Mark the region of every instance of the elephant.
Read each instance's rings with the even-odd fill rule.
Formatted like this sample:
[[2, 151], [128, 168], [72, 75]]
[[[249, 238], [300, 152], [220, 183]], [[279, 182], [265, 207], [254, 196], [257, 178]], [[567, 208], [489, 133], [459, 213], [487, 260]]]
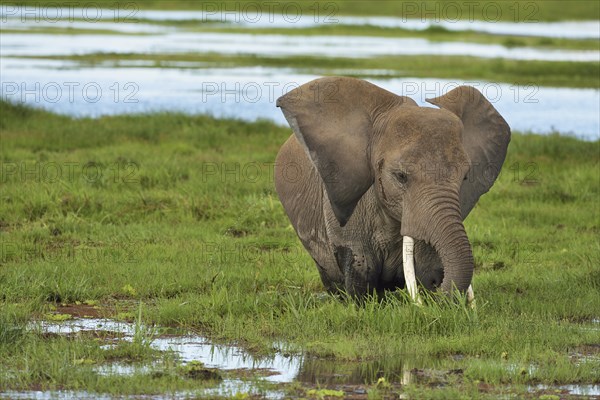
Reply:
[[489, 190], [498, 176], [506, 155], [511, 133], [508, 124], [488, 100], [474, 87], [460, 86], [439, 97], [425, 100], [438, 108], [417, 105], [412, 99], [392, 93], [364, 80], [347, 77], [323, 77], [304, 84], [278, 98], [276, 104], [282, 111], [293, 132], [277, 153], [274, 172], [275, 188], [286, 213], [302, 244], [314, 260], [325, 288], [332, 293], [344, 293], [360, 300], [369, 294], [381, 294], [386, 290], [407, 288], [413, 299], [418, 299], [417, 282], [425, 289], [451, 295], [457, 290], [472, 297], [473, 255], [463, 222], [482, 195]]

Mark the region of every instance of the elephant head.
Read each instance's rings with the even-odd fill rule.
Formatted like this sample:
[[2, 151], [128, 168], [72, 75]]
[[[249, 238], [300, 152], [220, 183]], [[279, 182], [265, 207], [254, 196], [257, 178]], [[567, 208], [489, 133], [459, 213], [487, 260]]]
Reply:
[[461, 86], [440, 97], [427, 101], [441, 108], [420, 107], [410, 98], [399, 96], [362, 80], [351, 78], [329, 77], [315, 80], [297, 88], [278, 99], [277, 106], [281, 108], [294, 133], [316, 168], [322, 180], [334, 215], [342, 228], [349, 222], [358, 203], [371, 187], [377, 201], [375, 207], [383, 213], [387, 221], [398, 228], [398, 233], [427, 243], [434, 248], [443, 266], [442, 290], [449, 293], [454, 287], [465, 292], [471, 281], [474, 265], [471, 247], [462, 222], [480, 197], [490, 189], [502, 166], [510, 138], [510, 130], [506, 122], [482, 94], [473, 87]]

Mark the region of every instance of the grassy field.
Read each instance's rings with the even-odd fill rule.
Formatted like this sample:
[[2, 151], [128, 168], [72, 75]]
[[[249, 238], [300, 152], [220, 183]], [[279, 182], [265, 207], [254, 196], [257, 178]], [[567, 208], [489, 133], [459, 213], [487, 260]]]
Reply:
[[[273, 189], [272, 176], [274, 156], [290, 131], [267, 122], [250, 123], [175, 114], [160, 114], [74, 119], [3, 102], [0, 106], [0, 187], [0, 389], [64, 389], [133, 394], [194, 390], [206, 384], [181, 374], [182, 363], [171, 353], [157, 353], [142, 339], [107, 349], [93, 336], [61, 337], [26, 328], [31, 321], [60, 318], [63, 305], [89, 304], [104, 316], [199, 332], [217, 342], [236, 343], [256, 355], [271, 355], [275, 344], [289, 353], [306, 353], [305, 371], [320, 360], [351, 369], [377, 361], [372, 380], [365, 383], [371, 399], [403, 392], [414, 398], [492, 398], [509, 393], [526, 396], [529, 385], [600, 384], [600, 277], [599, 142], [583, 142], [571, 137], [514, 134], [501, 178], [465, 221], [477, 264], [474, 282], [478, 305], [475, 311], [455, 303], [430, 301], [421, 309], [408, 303], [402, 293], [391, 293], [381, 301], [371, 299], [362, 307], [325, 295], [316, 268], [294, 234]], [[92, 367], [116, 360], [124, 362], [157, 362], [160, 373], [119, 376], [98, 374]], [[292, 397], [318, 397], [324, 388], [296, 383], [279, 387]], [[422, 371], [421, 380], [400, 387], [400, 370]], [[557, 392], [541, 390], [530, 395], [555, 396]], [[377, 383], [379, 369], [387, 380]]]
[[[600, 19], [600, 5], [596, 1], [580, 0], [569, 1], [561, 0], [509, 1], [481, 0], [475, 2], [463, 1], [454, 1], [444, 2], [428, 0], [424, 1], [358, 0], [345, 0], [333, 2], [317, 2], [310, 0], [269, 2], [265, 1], [241, 0], [210, 1], [200, 0], [146, 0], [142, 1], [110, 0], [97, 0], [93, 2], [81, 2], [79, 6], [100, 7], [130, 11], [141, 9], [204, 10], [216, 14], [229, 11], [253, 12], [257, 10], [263, 13], [269, 12], [284, 13], [293, 17], [300, 14], [316, 16], [320, 18], [334, 18], [338, 15], [376, 15], [412, 18], [433, 18], [449, 20], [470, 19], [491, 21], [528, 22], [566, 20], [587, 20]], [[78, 2], [60, 0], [2, 0], [0, 4], [11, 5], [30, 5], [55, 7], [60, 4], [70, 8]]]

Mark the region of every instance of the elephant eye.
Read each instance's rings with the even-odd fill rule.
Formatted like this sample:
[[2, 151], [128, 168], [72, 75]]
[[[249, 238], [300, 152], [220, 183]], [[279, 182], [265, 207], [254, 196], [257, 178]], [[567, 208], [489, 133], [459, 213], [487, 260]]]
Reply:
[[394, 175], [398, 181], [402, 184], [406, 184], [408, 180], [408, 176], [405, 172], [399, 171], [401, 172], [395, 172]]

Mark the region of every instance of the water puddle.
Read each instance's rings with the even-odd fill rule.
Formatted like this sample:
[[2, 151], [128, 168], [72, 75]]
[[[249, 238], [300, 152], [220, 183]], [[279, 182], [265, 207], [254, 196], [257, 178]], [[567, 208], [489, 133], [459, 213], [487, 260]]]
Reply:
[[[48, 400], [53, 399], [182, 399], [211, 396], [229, 397], [244, 394], [254, 397], [274, 399], [284, 398], [288, 395], [279, 385], [268, 388], [258, 383], [277, 384], [300, 383], [302, 387], [335, 388], [347, 395], [362, 399], [367, 397], [369, 388], [382, 382], [389, 387], [398, 389], [407, 384], [426, 385], [432, 387], [445, 387], [462, 381], [464, 371], [460, 369], [448, 370], [437, 368], [436, 360], [425, 360], [411, 357], [370, 360], [359, 362], [343, 362], [313, 357], [307, 354], [289, 354], [284, 343], [275, 343], [276, 354], [268, 357], [256, 357], [237, 346], [211, 343], [206, 337], [190, 333], [174, 334], [165, 334], [166, 330], [102, 318], [76, 318], [62, 322], [43, 321], [30, 325], [29, 329], [37, 331], [44, 335], [58, 335], [65, 336], [88, 335], [104, 339], [103, 348], [113, 347], [120, 341], [133, 341], [138, 330], [142, 329], [151, 347], [156, 350], [175, 353], [178, 361], [184, 368], [199, 365], [218, 372], [223, 378], [212, 387], [197, 390], [173, 392], [166, 394], [114, 396], [80, 391], [14, 391], [0, 392], [0, 398]], [[100, 376], [131, 376], [135, 374], [150, 375], [163, 372], [164, 366], [158, 361], [147, 363], [130, 363], [120, 361], [90, 366]], [[594, 384], [576, 385], [531, 385], [526, 388], [531, 393], [545, 393], [592, 397], [600, 395], [600, 385]], [[578, 349], [585, 353], [596, 353], [596, 347]], [[509, 370], [518, 366], [510, 364]]]
[[[214, 369], [223, 375], [224, 379], [214, 387], [195, 391], [187, 391], [158, 395], [111, 396], [81, 391], [30, 391], [22, 392], [12, 391], [0, 393], [0, 397], [5, 396], [12, 399], [113, 399], [184, 399], [196, 396], [232, 396], [243, 393], [263, 398], [284, 398], [285, 392], [275, 389], [261, 389], [258, 381], [280, 384], [295, 382], [317, 387], [334, 385], [356, 395], [367, 396], [366, 386], [375, 383], [382, 377], [388, 382], [401, 385], [426, 379], [428, 383], [435, 374], [424, 370], [410, 369], [413, 363], [398, 359], [348, 363], [343, 363], [316, 358], [303, 354], [290, 354], [285, 351], [285, 344], [275, 344], [276, 352], [273, 356], [257, 358], [237, 346], [213, 344], [204, 336], [186, 333], [180, 335], [168, 334], [159, 334], [159, 329], [137, 326], [131, 323], [99, 318], [76, 318], [62, 322], [43, 321], [31, 325], [30, 329], [38, 331], [44, 335], [59, 335], [63, 336], [90, 335], [104, 339], [103, 349], [113, 347], [120, 341], [133, 341], [137, 330], [143, 329], [150, 339], [150, 346], [156, 350], [174, 352], [181, 365], [193, 366], [200, 362], [204, 367]], [[150, 375], [161, 371], [161, 364], [157, 361], [150, 363], [127, 363], [121, 361], [92, 366], [93, 370], [100, 375], [111, 375], [130, 376], [136, 374]]]
[[[300, 369], [301, 357], [282, 352], [278, 352], [273, 356], [265, 358], [255, 358], [240, 348], [232, 345], [219, 345], [211, 343], [206, 337], [190, 334], [182, 335], [158, 335], [152, 338], [150, 346], [159, 351], [174, 351], [180, 360], [185, 363], [199, 361], [207, 367], [222, 370], [254, 370], [267, 371], [268, 375], [264, 379], [268, 381], [282, 383], [292, 382]], [[42, 333], [69, 336], [80, 333], [104, 331], [117, 336], [119, 340], [132, 341], [136, 331], [135, 324], [107, 319], [78, 319], [62, 322], [41, 322], [40, 327]], [[141, 371], [134, 365], [125, 365], [117, 363], [99, 367], [99, 372], [103, 374], [115, 373], [122, 375], [127, 375], [151, 370], [151, 366], [143, 366]]]
[[[279, 351], [272, 356], [259, 358], [253, 356], [237, 346], [213, 344], [204, 336], [187, 333], [181, 335], [161, 334], [158, 329], [137, 326], [131, 323], [99, 318], [79, 318], [61, 322], [52, 322], [44, 321], [31, 325], [30, 329], [39, 331], [45, 335], [71, 336], [88, 334], [103, 338], [105, 343], [102, 347], [106, 349], [114, 346], [120, 341], [133, 341], [137, 330], [142, 329], [151, 348], [166, 352], [174, 352], [182, 366], [192, 366], [199, 365], [202, 371], [209, 370], [224, 377], [214, 387], [197, 391], [190, 391], [171, 393], [165, 395], [105, 396], [93, 393], [66, 391], [37, 391], [0, 393], [0, 397], [5, 396], [16, 399], [69, 399], [73, 398], [90, 399], [126, 398], [139, 399], [185, 399], [199, 395], [208, 396], [233, 396], [239, 393], [243, 393], [264, 398], [283, 398], [283, 392], [276, 390], [267, 390], [257, 387], [257, 381], [261, 380], [272, 383], [288, 383], [293, 381], [299, 373], [303, 357]], [[160, 362], [139, 363], [114, 362], [93, 366], [93, 370], [100, 375], [111, 375], [130, 376], [136, 374], [149, 375], [162, 372]]]
[[529, 386], [528, 389], [531, 392], [555, 392], [562, 393], [575, 396], [580, 396], [593, 397], [600, 396], [600, 385], [596, 384], [582, 384], [580, 385], [541, 385]]
[[[103, 349], [113, 347], [120, 341], [133, 341], [137, 330], [142, 329], [150, 339], [150, 346], [156, 350], [174, 352], [182, 366], [198, 365], [219, 371], [224, 379], [211, 388], [158, 395], [110, 396], [82, 391], [33, 391], [19, 392], [13, 391], [0, 393], [0, 397], [5, 396], [14, 399], [68, 399], [72, 398], [89, 399], [128, 398], [137, 399], [181, 399], [197, 396], [232, 396], [243, 393], [264, 398], [283, 398], [286, 394], [281, 390], [260, 388], [259, 381], [277, 384], [296, 382], [316, 387], [336, 385], [353, 394], [367, 395], [366, 385], [374, 384], [381, 378], [395, 385], [426, 381], [430, 383], [435, 375], [435, 383], [443, 379], [444, 373], [432, 370], [410, 369], [415, 363], [397, 359], [344, 363], [312, 357], [305, 354], [291, 354], [285, 351], [285, 343], [275, 344], [276, 352], [273, 356], [257, 358], [237, 346], [211, 343], [206, 337], [188, 333], [180, 334], [160, 334], [157, 328], [145, 327], [125, 322], [99, 318], [77, 318], [61, 322], [43, 321], [30, 325], [29, 329], [37, 331], [44, 335], [58, 335], [70, 337], [78, 335], [91, 335], [104, 339]], [[120, 361], [91, 366], [98, 375], [111, 375], [130, 376], [136, 374], [150, 375], [161, 371], [161, 364], [157, 361], [149, 363], [128, 363]]]

